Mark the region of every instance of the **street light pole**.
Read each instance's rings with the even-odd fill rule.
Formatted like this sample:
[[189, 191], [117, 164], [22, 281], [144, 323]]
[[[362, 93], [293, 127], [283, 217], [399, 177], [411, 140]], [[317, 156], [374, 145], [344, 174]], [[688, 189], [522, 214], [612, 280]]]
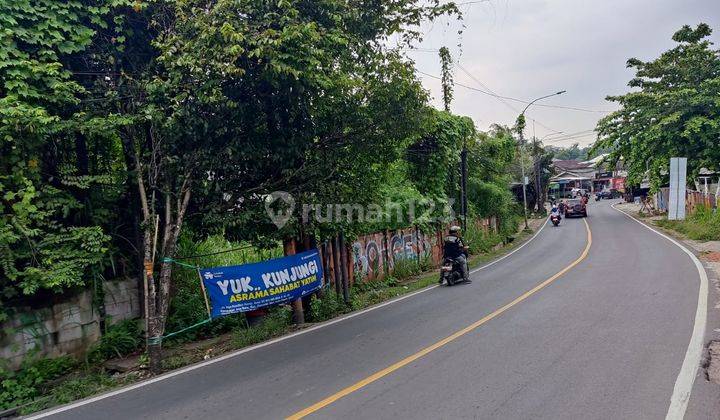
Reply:
[[526, 107], [523, 110], [518, 118], [518, 126], [519, 144], [522, 182], [523, 200], [524, 219], [525, 225], [525, 229], [529, 229], [527, 210], [527, 202], [526, 183], [524, 165], [523, 153], [524, 137], [523, 133], [524, 129], [524, 115], [528, 108], [536, 102], [540, 100], [565, 93], [567, 91], [563, 90], [552, 94], [540, 97], [528, 103]]

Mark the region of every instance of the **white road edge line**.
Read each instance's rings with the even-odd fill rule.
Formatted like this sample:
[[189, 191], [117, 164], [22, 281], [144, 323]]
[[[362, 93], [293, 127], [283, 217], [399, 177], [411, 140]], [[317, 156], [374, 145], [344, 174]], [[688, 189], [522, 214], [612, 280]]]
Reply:
[[524, 247], [526, 245], [532, 241], [544, 228], [547, 224], [547, 218], [543, 223], [540, 228], [533, 236], [520, 246], [507, 254], [491, 262], [480, 267], [474, 269], [469, 272], [469, 275], [479, 271], [491, 266], [507, 258]]
[[[86, 405], [117, 395], [136, 389], [216, 363], [280, 342], [353, 318], [423, 293], [438, 287], [436, 284], [402, 296], [338, 318], [286, 335], [268, 341], [253, 345], [225, 355], [195, 364], [140, 382], [102, 394], [32, 415], [25, 418], [30, 420], [43, 418]], [[535, 234], [523, 244], [500, 258], [471, 271], [470, 275], [493, 265], [507, 258], [527, 245], [535, 239], [547, 224], [546, 220]]]
[[698, 302], [695, 316], [693, 332], [679, 373], [676, 380], [665, 420], [683, 420], [689, 401], [695, 378], [700, 366], [704, 344], [704, 338], [707, 320], [708, 276], [702, 264], [694, 254], [686, 247], [671, 237], [659, 231], [636, 219], [624, 211], [615, 207], [617, 203], [612, 205], [613, 209], [622, 213], [626, 216], [650, 230], [663, 237], [680, 248], [691, 258], [697, 269], [700, 279], [700, 285], [698, 295]]

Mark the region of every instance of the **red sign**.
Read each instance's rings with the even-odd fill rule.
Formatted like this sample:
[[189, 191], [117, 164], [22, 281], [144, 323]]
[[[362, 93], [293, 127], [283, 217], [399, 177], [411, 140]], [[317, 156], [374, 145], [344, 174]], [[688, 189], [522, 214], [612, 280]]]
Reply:
[[625, 178], [612, 178], [612, 188], [616, 190], [621, 192], [625, 192]]

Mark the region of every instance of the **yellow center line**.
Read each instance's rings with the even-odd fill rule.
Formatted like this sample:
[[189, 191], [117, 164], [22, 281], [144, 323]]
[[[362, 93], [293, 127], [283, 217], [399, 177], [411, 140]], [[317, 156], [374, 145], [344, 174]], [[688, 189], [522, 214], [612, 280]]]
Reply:
[[546, 280], [540, 283], [500, 308], [464, 328], [441, 340], [361, 380], [286, 418], [290, 420], [301, 419], [368, 385], [401, 368], [419, 359], [437, 349], [476, 329], [482, 325], [495, 318], [514, 306], [528, 298], [566, 273], [586, 258], [589, 252], [592, 242], [592, 235], [588, 222], [584, 219], [587, 235], [587, 243], [581, 255], [570, 264]]

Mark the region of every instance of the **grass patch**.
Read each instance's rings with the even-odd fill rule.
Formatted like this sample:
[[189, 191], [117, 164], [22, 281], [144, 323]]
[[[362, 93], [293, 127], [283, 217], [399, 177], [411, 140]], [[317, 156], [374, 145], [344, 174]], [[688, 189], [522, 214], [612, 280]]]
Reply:
[[720, 213], [704, 206], [699, 206], [684, 220], [669, 220], [665, 219], [657, 220], [656, 225], [679, 232], [685, 235], [691, 239], [703, 241], [720, 240]]
[[105, 360], [115, 357], [123, 357], [137, 350], [143, 342], [143, 332], [140, 327], [140, 320], [134, 319], [122, 320], [117, 324], [109, 326], [96, 344], [90, 350], [88, 356], [88, 360], [95, 363], [99, 363]]
[[123, 377], [115, 376], [111, 376], [101, 370], [93, 370], [89, 371], [81, 371], [75, 373], [53, 386], [44, 396], [29, 404], [22, 407], [19, 411], [20, 414], [24, 415], [49, 408], [55, 406], [64, 404], [104, 392], [112, 389], [135, 381], [137, 379], [131, 375]]
[[102, 369], [89, 366], [69, 356], [64, 356], [52, 359], [40, 358], [41, 359], [28, 358], [23, 364], [19, 371], [0, 370], [0, 410], [19, 407], [18, 414], [24, 415], [51, 407], [67, 403], [105, 391], [135, 380], [131, 377], [110, 376]]
[[247, 327], [237, 330], [233, 338], [233, 347], [238, 348], [246, 347], [272, 338], [281, 335], [289, 330], [292, 324], [292, 313], [288, 306], [283, 305], [270, 310], [267, 316], [257, 325], [251, 327]]

